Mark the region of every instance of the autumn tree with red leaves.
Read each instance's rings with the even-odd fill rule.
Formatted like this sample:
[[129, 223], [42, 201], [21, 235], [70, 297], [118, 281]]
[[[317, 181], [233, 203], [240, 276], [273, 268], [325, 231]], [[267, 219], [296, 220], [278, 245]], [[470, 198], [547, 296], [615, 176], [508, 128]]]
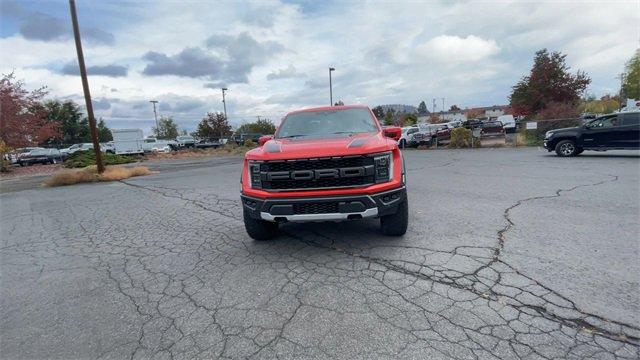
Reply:
[[24, 89], [24, 82], [15, 80], [14, 73], [3, 75], [0, 81], [0, 138], [9, 148], [14, 148], [37, 145], [51, 138], [60, 136], [59, 131], [59, 124], [55, 122], [50, 122], [46, 120], [46, 110], [40, 101], [47, 93], [44, 87], [34, 90], [30, 92]]
[[570, 68], [566, 63], [566, 55], [559, 52], [549, 52], [546, 48], [535, 53], [534, 63], [529, 75], [524, 77], [514, 86], [510, 99], [510, 103], [513, 115], [523, 115], [534, 116], [548, 107], [552, 107], [556, 110], [562, 110], [565, 114], [568, 106], [577, 106], [581, 95], [592, 80], [582, 71], [578, 71], [575, 75], [570, 73]]

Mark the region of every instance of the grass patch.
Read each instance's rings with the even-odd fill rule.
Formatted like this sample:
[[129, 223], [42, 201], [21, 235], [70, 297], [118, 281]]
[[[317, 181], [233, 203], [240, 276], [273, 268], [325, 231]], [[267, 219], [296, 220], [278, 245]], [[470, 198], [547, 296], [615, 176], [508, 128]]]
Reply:
[[[78, 151], [70, 155], [64, 163], [65, 167], [70, 168], [84, 168], [92, 165], [96, 165], [96, 160], [94, 150], [88, 151]], [[102, 156], [103, 163], [106, 165], [116, 165], [130, 163], [137, 161], [132, 157], [119, 155], [106, 153], [103, 153]]]
[[43, 186], [48, 187], [63, 186], [81, 183], [104, 181], [114, 181], [126, 179], [132, 177], [151, 174], [151, 171], [147, 167], [143, 166], [128, 168], [116, 166], [107, 167], [102, 174], [98, 174], [96, 166], [91, 166], [80, 169], [66, 170], [55, 174], [44, 182]]
[[516, 134], [517, 142], [518, 146], [542, 146], [544, 141], [544, 135], [542, 135], [536, 130], [521, 130]]

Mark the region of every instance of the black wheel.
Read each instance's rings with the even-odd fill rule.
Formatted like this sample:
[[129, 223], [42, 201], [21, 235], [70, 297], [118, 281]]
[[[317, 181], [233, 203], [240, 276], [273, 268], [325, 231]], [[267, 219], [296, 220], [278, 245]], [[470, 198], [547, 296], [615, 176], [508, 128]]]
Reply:
[[573, 140], [562, 140], [556, 144], [555, 150], [557, 155], [563, 157], [570, 157], [576, 155], [577, 150], [578, 150]]
[[19, 162], [19, 165], [22, 167], [26, 166], [25, 165], [25, 163], [21, 162]]
[[252, 218], [245, 209], [243, 213], [245, 228], [249, 236], [255, 240], [262, 241], [271, 239], [277, 235], [278, 227], [277, 223]]
[[400, 148], [402, 149], [406, 148], [406, 141], [405, 139], [401, 139], [399, 145]]
[[406, 199], [398, 205], [397, 211], [395, 214], [384, 216], [380, 218], [381, 230], [384, 235], [393, 236], [401, 236], [405, 234], [408, 226], [408, 202]]

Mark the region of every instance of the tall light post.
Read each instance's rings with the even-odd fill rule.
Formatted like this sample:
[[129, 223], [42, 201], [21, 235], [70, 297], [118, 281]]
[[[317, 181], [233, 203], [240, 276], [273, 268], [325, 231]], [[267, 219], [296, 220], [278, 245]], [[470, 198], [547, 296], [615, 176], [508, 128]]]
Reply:
[[102, 158], [93, 110], [90, 92], [82, 48], [81, 39], [75, 3], [75, 0], [69, 0], [70, 10], [76, 48], [81, 79], [87, 112], [91, 137], [95, 154], [98, 173], [103, 173], [105, 169]]
[[335, 68], [331, 67], [329, 67], [329, 73], [330, 91], [330, 106], [333, 106], [332, 93], [332, 71], [335, 71]]
[[159, 102], [156, 100], [152, 100], [149, 102], [153, 104], [153, 106], [154, 116], [156, 124], [156, 138], [159, 134], [159, 125], [157, 116], [156, 105]]
[[228, 120], [227, 115], [226, 105], [225, 92], [228, 91], [228, 88], [222, 88], [222, 93], [223, 101], [222, 99], [224, 109], [225, 119]]

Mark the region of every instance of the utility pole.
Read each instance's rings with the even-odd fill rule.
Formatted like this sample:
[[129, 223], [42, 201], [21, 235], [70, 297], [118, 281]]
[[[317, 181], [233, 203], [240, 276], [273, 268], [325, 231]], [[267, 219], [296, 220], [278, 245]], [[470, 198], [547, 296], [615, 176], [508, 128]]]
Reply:
[[222, 94], [223, 100], [222, 99], [224, 110], [225, 120], [228, 120], [227, 115], [226, 105], [225, 92], [229, 90], [226, 87], [221, 89], [222, 90]]
[[79, 66], [85, 100], [90, 129], [96, 160], [98, 174], [104, 172], [105, 168], [102, 159], [99, 141], [98, 139], [95, 119], [92, 104], [89, 86], [87, 76], [83, 53], [77, 16], [75, 2], [75, 0], [69, 0], [70, 9], [73, 27], [76, 48]]
[[329, 74], [330, 92], [330, 106], [333, 106], [332, 93], [332, 71], [335, 71], [335, 68], [331, 67], [329, 67]]
[[159, 102], [156, 100], [152, 100], [149, 102], [153, 104], [153, 108], [156, 125], [156, 137], [158, 137], [160, 129], [159, 130], [159, 125], [157, 116], [156, 105]]

